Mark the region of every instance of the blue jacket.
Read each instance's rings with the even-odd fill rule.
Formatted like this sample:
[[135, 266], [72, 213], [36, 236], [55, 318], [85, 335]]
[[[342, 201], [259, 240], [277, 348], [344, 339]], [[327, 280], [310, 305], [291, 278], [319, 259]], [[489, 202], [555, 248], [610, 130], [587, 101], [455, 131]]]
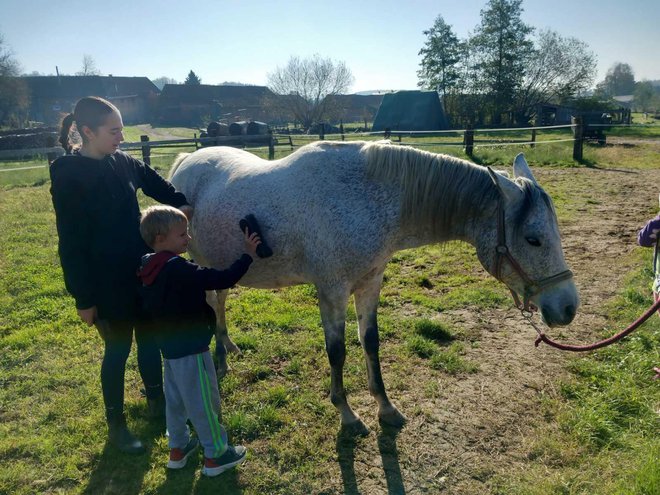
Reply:
[[170, 252], [143, 255], [139, 276], [142, 283], [141, 291], [143, 308], [150, 319], [149, 326], [159, 344], [163, 356], [167, 359], [175, 359], [206, 351], [215, 332], [215, 314], [206, 301], [206, 290], [227, 289], [235, 285], [247, 271], [253, 260], [249, 255], [245, 254], [225, 271], [202, 267]]

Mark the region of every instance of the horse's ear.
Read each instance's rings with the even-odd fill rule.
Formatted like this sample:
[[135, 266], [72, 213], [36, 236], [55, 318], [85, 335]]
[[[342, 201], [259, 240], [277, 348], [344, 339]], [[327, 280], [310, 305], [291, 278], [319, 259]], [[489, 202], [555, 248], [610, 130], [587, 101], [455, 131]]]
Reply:
[[523, 153], [519, 153], [514, 159], [513, 166], [514, 178], [522, 177], [530, 180], [533, 184], [539, 186], [535, 179], [530, 168], [525, 159]]
[[495, 172], [491, 167], [487, 167], [488, 173], [502, 196], [509, 201], [516, 201], [522, 194], [522, 190], [516, 183], [504, 176]]

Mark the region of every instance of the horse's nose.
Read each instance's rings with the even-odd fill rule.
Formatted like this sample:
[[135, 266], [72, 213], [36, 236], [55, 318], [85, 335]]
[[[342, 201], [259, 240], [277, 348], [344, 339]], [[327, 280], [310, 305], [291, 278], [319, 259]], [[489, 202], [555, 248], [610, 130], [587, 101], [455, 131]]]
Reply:
[[550, 309], [542, 308], [542, 314], [544, 322], [550, 327], [567, 325], [572, 322], [576, 314], [577, 308], [575, 304], [568, 304], [562, 309], [557, 311]]
[[560, 323], [565, 325], [568, 324], [573, 321], [574, 318], [576, 314], [577, 309], [575, 305], [571, 304], [568, 304], [564, 309], [563, 314], [564, 318], [564, 322]]

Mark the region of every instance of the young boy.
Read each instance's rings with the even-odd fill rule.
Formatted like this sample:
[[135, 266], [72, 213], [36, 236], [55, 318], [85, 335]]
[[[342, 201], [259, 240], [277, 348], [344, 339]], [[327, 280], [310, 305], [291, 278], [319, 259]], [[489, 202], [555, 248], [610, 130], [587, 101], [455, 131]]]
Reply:
[[[245, 461], [246, 451], [245, 447], [228, 445], [226, 432], [218, 419], [220, 400], [215, 368], [209, 350], [209, 345], [215, 329], [215, 314], [206, 301], [205, 290], [226, 289], [234, 286], [247, 271], [261, 242], [257, 234], [245, 232], [245, 253], [225, 271], [203, 268], [179, 256], [187, 250], [189, 239], [187, 218], [180, 210], [167, 206], [152, 206], [143, 213], [140, 225], [140, 232], [144, 240], [155, 252], [143, 256], [139, 276], [142, 282], [143, 307], [152, 320], [155, 336], [164, 358], [164, 373], [166, 408], [166, 422], [169, 435], [170, 458], [167, 467], [173, 469], [184, 468], [189, 457], [195, 453], [201, 441], [204, 452], [203, 475], [215, 476]], [[191, 436], [186, 423], [189, 418], [200, 440]]]

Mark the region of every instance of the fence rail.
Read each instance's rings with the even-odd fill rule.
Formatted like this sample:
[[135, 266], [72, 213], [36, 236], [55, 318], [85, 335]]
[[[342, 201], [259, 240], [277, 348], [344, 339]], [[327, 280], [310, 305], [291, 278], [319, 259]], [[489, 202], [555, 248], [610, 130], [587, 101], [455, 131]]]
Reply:
[[[396, 144], [422, 147], [431, 146], [462, 146], [467, 156], [473, 156], [474, 148], [485, 147], [527, 145], [533, 147], [540, 144], [560, 143], [574, 141], [573, 160], [582, 161], [585, 130], [592, 127], [614, 127], [620, 125], [615, 124], [607, 125], [591, 124], [585, 125], [581, 117], [576, 117], [572, 124], [534, 127], [503, 128], [414, 131], [392, 130], [370, 132], [326, 134], [322, 125], [318, 135], [282, 133], [273, 133], [258, 135], [199, 137], [152, 141], [145, 135], [141, 136], [141, 141], [122, 143], [121, 150], [140, 150], [144, 163], [151, 164], [152, 149], [198, 148], [207, 145], [214, 146], [221, 145], [255, 149], [268, 149], [270, 159], [274, 159], [276, 146], [287, 146], [292, 150], [302, 145], [294, 144], [293, 140], [314, 141], [320, 139], [339, 140], [344, 141], [348, 138], [363, 137], [380, 137], [392, 139]], [[59, 147], [12, 150], [0, 150], [0, 159], [27, 158], [46, 155], [49, 163], [59, 156], [64, 154], [63, 148]], [[531, 132], [531, 139], [501, 141], [494, 139], [474, 139], [478, 134], [509, 133], [511, 132]], [[572, 128], [573, 137], [567, 139], [537, 140], [537, 131], [555, 130]], [[404, 137], [414, 138], [440, 136], [453, 134], [462, 141], [418, 142], [403, 142]], [[624, 127], [646, 127], [642, 125], [627, 124]]]

